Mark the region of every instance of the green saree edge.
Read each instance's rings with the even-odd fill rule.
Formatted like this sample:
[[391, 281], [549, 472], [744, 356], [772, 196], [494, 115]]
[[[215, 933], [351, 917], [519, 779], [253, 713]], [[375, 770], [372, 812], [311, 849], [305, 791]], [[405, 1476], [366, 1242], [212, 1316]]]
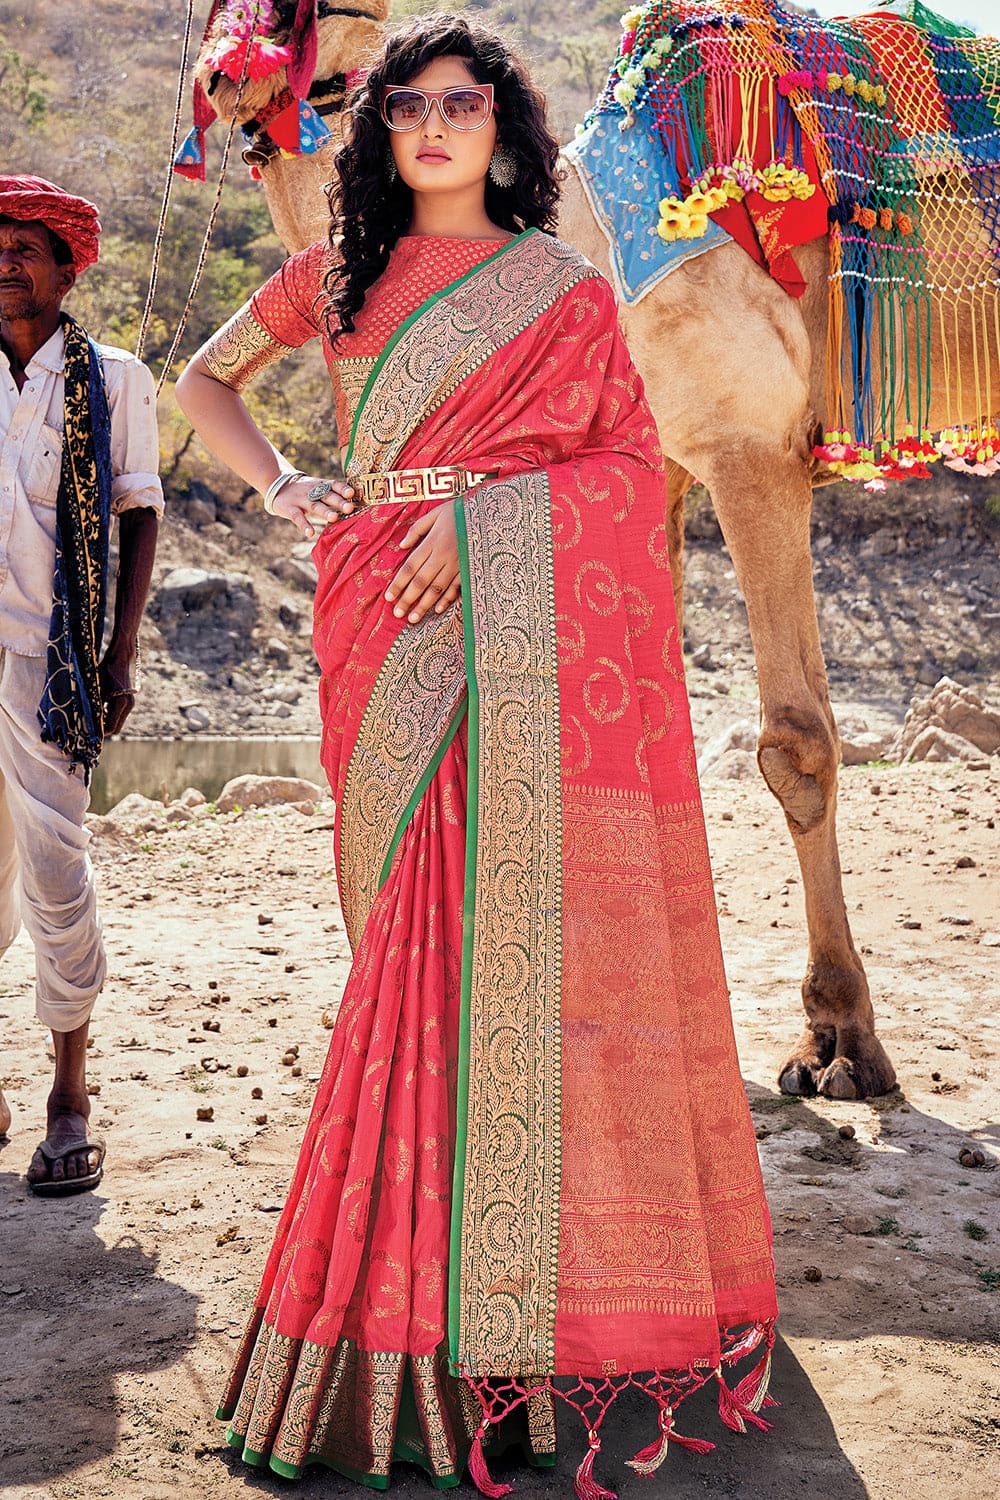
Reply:
[[[475, 668], [475, 641], [470, 609], [462, 609], [462, 621], [468, 686], [467, 709], [469, 719], [465, 886], [464, 890], [459, 1042], [456, 1108], [456, 1136], [452, 1194], [447, 1317], [450, 1373], [458, 1376], [461, 1261], [461, 1245], [464, 1199], [470, 1052], [470, 1010], [472, 969], [471, 950], [474, 933], [479, 797], [479, 696]], [[455, 502], [455, 518], [459, 555], [462, 599], [471, 599], [471, 582], [464, 500]]]
[[[242, 1461], [250, 1468], [269, 1470], [283, 1479], [294, 1480], [302, 1478], [308, 1468], [315, 1465], [339, 1474], [352, 1481], [378, 1491], [388, 1490], [391, 1476], [367, 1473], [337, 1462], [317, 1453], [309, 1453], [302, 1465], [291, 1465], [266, 1453], [245, 1448], [242, 1439], [230, 1430], [226, 1435], [226, 1444], [239, 1454]], [[438, 1476], [430, 1470], [425, 1455], [399, 1444], [393, 1455], [393, 1461], [410, 1462], [422, 1468], [436, 1489], [445, 1490], [457, 1487], [462, 1481], [464, 1470]]]
[[356, 409], [347, 451], [343, 458], [345, 471], [353, 455], [356, 437], [364, 408], [373, 387], [389, 355], [418, 319], [439, 301], [510, 250], [513, 246], [521, 244], [530, 236], [541, 231], [531, 226], [503, 244], [483, 261], [479, 262], [469, 271], [426, 299], [395, 331], [383, 348], [366, 382]]
[[395, 854], [409, 824], [466, 715], [468, 704], [466, 699], [458, 707], [429, 763], [419, 779], [408, 803], [401, 816], [379, 875], [378, 884], [380, 890], [388, 878]]

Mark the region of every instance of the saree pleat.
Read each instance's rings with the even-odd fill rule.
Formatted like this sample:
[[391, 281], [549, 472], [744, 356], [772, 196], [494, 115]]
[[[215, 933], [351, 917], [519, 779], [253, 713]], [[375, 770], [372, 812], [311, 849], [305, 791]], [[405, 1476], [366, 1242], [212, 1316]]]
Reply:
[[221, 1411], [231, 1419], [231, 1435], [251, 1462], [267, 1458], [280, 1472], [297, 1473], [308, 1460], [320, 1460], [355, 1476], [386, 1477], [397, 1446], [397, 1423], [406, 1381], [417, 1421], [406, 1442], [408, 1456], [424, 1461], [438, 1480], [461, 1474], [480, 1414], [466, 1387], [448, 1376], [444, 1354], [446, 1258], [453, 1150], [464, 857], [465, 747], [461, 729], [446, 753], [397, 850], [390, 875], [377, 896], [349, 978], [295, 1176], [263, 1279], [256, 1316], [244, 1341]]

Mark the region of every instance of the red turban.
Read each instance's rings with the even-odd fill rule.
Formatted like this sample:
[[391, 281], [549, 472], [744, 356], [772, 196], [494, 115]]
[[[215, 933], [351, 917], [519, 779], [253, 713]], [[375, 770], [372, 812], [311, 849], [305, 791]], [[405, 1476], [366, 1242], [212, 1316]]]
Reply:
[[86, 199], [71, 194], [42, 178], [28, 175], [0, 175], [0, 216], [22, 221], [39, 221], [65, 242], [71, 251], [74, 270], [78, 274], [97, 261], [99, 253], [98, 242], [101, 229], [97, 208]]

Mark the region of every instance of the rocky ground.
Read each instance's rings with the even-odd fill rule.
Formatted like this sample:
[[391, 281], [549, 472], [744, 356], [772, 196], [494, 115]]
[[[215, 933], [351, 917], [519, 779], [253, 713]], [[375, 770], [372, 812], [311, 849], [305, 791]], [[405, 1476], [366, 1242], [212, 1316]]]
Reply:
[[[4, 960], [0, 1015], [13, 1128], [0, 1157], [0, 1340], [6, 1376], [0, 1414], [0, 1488], [14, 1499], [72, 1500], [353, 1494], [346, 1482], [321, 1471], [295, 1485], [242, 1470], [211, 1413], [264, 1261], [349, 961], [331, 872], [331, 808], [306, 787], [285, 788], [297, 803], [225, 812], [250, 800], [244, 786], [210, 808], [193, 795], [181, 812], [139, 806], [96, 825], [95, 849], [113, 976], [95, 1019], [91, 1069], [95, 1125], [108, 1141], [108, 1172], [98, 1193], [62, 1203], [29, 1198], [21, 1178], [41, 1128], [48, 1066], [42, 1036], [31, 1017], [31, 955], [23, 936]], [[1000, 1473], [1000, 1136], [996, 1122], [1000, 761], [845, 769], [840, 800], [848, 910], [872, 980], [881, 1033], [900, 1073], [900, 1091], [874, 1103], [788, 1100], [775, 1091], [778, 1060], [797, 1031], [797, 989], [804, 958], [802, 893], [782, 819], [760, 783], [708, 780], [706, 802], [739, 1045], [773, 1214], [782, 1317], [774, 1374], [774, 1431], [738, 1437], [721, 1427], [707, 1400], [696, 1398], [679, 1429], [719, 1442], [705, 1458], [675, 1450], [654, 1480], [637, 1478], [621, 1462], [650, 1440], [649, 1411], [629, 1406], [609, 1428], [598, 1476], [626, 1497], [727, 1495], [742, 1500], [960, 1500], [987, 1495]], [[526, 1496], [570, 1496], [582, 1435], [568, 1424], [555, 1476], [496, 1469]], [[431, 1493], [423, 1476], [404, 1470], [394, 1490], [415, 1499]]]
[[[982, 692], [1000, 671], [1000, 521], [985, 507], [991, 481], [964, 481], [944, 471], [933, 481], [898, 485], [886, 496], [872, 496], [853, 485], [817, 491], [813, 525], [816, 593], [833, 695], [843, 713], [862, 714], [876, 729], [900, 721], [914, 689], [935, 683], [944, 673]], [[143, 691], [129, 726], [130, 735], [316, 734], [316, 671], [310, 645], [311, 591], [316, 577], [308, 547], [289, 524], [263, 516], [257, 495], [242, 497], [220, 475], [218, 492], [195, 480], [172, 493], [161, 541], [149, 615], [143, 630]], [[756, 715], [756, 682], [744, 610], [732, 565], [705, 497], [697, 496], [689, 504], [685, 632], [690, 664], [690, 689], [708, 736], [739, 718]]]

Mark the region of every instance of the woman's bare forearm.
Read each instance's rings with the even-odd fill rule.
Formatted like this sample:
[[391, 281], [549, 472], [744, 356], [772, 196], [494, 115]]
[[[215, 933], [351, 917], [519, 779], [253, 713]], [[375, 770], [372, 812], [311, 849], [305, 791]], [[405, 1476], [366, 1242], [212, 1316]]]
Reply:
[[239, 393], [207, 373], [199, 356], [195, 356], [177, 382], [176, 394], [179, 406], [211, 452], [249, 484], [263, 493], [281, 470], [292, 467], [260, 431]]
[[[179, 406], [211, 452], [248, 483], [263, 494], [281, 471], [294, 469], [259, 429], [237, 390], [212, 376], [198, 353], [177, 382], [176, 393]], [[354, 511], [354, 491], [343, 479], [342, 473], [317, 487], [313, 475], [286, 484], [272, 503], [272, 512], [291, 521], [307, 540], [314, 537], [317, 528]]]

